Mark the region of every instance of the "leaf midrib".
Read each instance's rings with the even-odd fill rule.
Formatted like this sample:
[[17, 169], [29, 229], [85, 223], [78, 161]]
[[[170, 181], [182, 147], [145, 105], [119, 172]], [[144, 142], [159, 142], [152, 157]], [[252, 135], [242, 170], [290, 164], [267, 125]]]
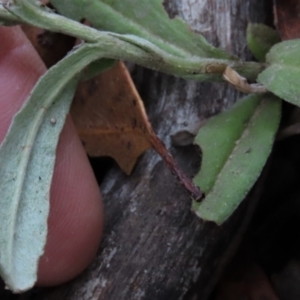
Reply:
[[259, 101], [258, 101], [256, 106], [252, 113], [244, 124], [245, 124], [238, 139], [233, 143], [233, 146], [229, 156], [227, 157], [231, 157], [230, 159], [226, 159], [223, 164], [219, 171], [215, 181], [214, 182], [214, 183], [210, 189], [207, 193], [208, 194], [213, 192], [215, 187], [221, 176], [223, 176], [223, 171], [226, 166], [231, 163], [231, 159], [233, 158], [236, 151], [239, 148], [240, 142], [245, 136], [248, 129], [249, 129], [249, 125], [251, 125], [256, 117], [256, 116], [258, 113], [259, 108], [262, 104], [263, 101], [261, 100]]

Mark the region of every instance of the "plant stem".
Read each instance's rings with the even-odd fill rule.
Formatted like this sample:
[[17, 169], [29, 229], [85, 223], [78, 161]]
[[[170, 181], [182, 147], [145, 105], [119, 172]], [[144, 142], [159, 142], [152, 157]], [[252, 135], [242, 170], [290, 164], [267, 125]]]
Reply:
[[10, 21], [29, 24], [38, 27], [51, 31], [58, 32], [75, 37], [89, 43], [101, 43], [101, 49], [104, 53], [106, 58], [129, 61], [143, 66], [149, 68], [178, 76], [187, 79], [211, 81], [221, 81], [223, 73], [227, 65], [248, 79], [255, 80], [257, 76], [265, 67], [262, 63], [219, 59], [211, 59], [195, 57], [182, 58], [168, 53], [146, 40], [136, 36], [130, 35], [123, 35], [104, 31], [100, 31], [54, 13], [29, 1], [15, 0], [16, 5], [9, 6], [5, 7], [0, 4], [0, 20]]
[[194, 184], [190, 178], [188, 178], [178, 165], [175, 160], [171, 153], [168, 151], [165, 145], [162, 140], [159, 139], [156, 134], [152, 133], [150, 136], [151, 143], [153, 147], [156, 151], [162, 158], [172, 173], [190, 194], [193, 200], [199, 202], [205, 197], [204, 193], [196, 186]]

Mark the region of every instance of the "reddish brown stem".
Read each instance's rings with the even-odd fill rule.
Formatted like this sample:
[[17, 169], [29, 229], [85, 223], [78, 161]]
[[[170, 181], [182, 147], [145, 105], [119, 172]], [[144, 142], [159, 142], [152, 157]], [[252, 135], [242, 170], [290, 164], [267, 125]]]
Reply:
[[156, 151], [162, 158], [165, 162], [171, 171], [172, 173], [179, 181], [188, 191], [193, 199], [193, 200], [197, 201], [201, 201], [204, 197], [204, 193], [196, 186], [194, 184], [191, 179], [187, 177], [183, 171], [179, 167], [171, 153], [168, 150], [162, 140], [159, 139], [155, 133], [151, 134], [150, 135], [150, 139], [153, 147]]

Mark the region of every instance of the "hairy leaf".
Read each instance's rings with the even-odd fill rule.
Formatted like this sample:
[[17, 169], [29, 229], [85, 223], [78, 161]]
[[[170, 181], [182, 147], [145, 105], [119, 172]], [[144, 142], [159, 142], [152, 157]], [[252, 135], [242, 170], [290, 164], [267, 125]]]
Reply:
[[[201, 80], [221, 80], [221, 76], [228, 65], [242, 76], [252, 80], [256, 79], [258, 74], [265, 66], [259, 63], [253, 62], [244, 62], [228, 55], [224, 52], [209, 45], [203, 37], [191, 32], [187, 31], [181, 37], [180, 33], [172, 45], [172, 39], [168, 40], [173, 34], [172, 29], [175, 21], [171, 20], [166, 17], [168, 27], [162, 26], [160, 29], [161, 36], [147, 33], [145, 38], [134, 34], [130, 31], [125, 34], [100, 30], [95, 29], [84, 25], [78, 22], [59, 15], [41, 6], [37, 5], [34, 1], [24, 0], [15, 0], [11, 6], [6, 7], [13, 16], [19, 18], [22, 22], [46, 29], [51, 31], [64, 33], [92, 43], [98, 43], [102, 45], [103, 57], [128, 61], [153, 69], [188, 79]], [[82, 1], [78, 4], [86, 3], [86, 7], [81, 7], [83, 12], [96, 1], [103, 4], [100, 0], [93, 0], [87, 3]], [[141, 24], [133, 22], [135, 29], [142, 29], [144, 19], [140, 18]], [[131, 20], [125, 18], [119, 29], [127, 28], [127, 21], [131, 24]], [[77, 2], [68, 3], [68, 10], [72, 11], [72, 5]], [[113, 23], [117, 21], [116, 16], [111, 16]], [[154, 14], [153, 18], [155, 19], [155, 11], [151, 9], [150, 13]], [[97, 14], [97, 20], [104, 15]], [[183, 39], [186, 33], [188, 36], [188, 40]], [[142, 6], [145, 0], [137, 3]], [[123, 15], [119, 16], [123, 21]], [[132, 0], [128, 0], [129, 5]], [[157, 19], [157, 24], [161, 21]], [[195, 52], [189, 52], [190, 49]], [[184, 24], [177, 20], [180, 24]]]
[[285, 100], [295, 105], [300, 106], [300, 38], [295, 40], [285, 41], [275, 45], [270, 51], [267, 55], [267, 62], [271, 65], [258, 76], [258, 82], [266, 86], [267, 89], [276, 95]]
[[275, 44], [280, 42], [280, 37], [276, 30], [270, 27], [263, 24], [257, 24], [249, 23], [248, 27], [247, 28], [247, 40], [248, 46], [251, 51], [256, 59], [259, 61], [264, 62], [267, 54], [272, 46]]
[[81, 80], [84, 81], [88, 80], [100, 74], [101, 73], [106, 71], [113, 67], [116, 63], [116, 61], [111, 59], [101, 59], [92, 63], [83, 70], [81, 74]]
[[14, 118], [7, 135], [0, 148], [0, 207], [0, 272], [7, 286], [15, 292], [20, 292], [28, 289], [34, 285], [37, 275], [37, 267], [39, 258], [43, 253], [47, 232], [47, 220], [49, 208], [49, 194], [55, 159], [56, 148], [59, 136], [74, 93], [77, 80], [74, 76], [80, 72], [83, 68], [93, 61], [101, 57], [97, 45], [83, 45], [53, 67], [39, 80], [26, 103]]
[[223, 113], [209, 120], [199, 131], [195, 141], [202, 149], [203, 153], [203, 157], [201, 169], [194, 179], [194, 183], [200, 186], [207, 196], [202, 203], [193, 203], [193, 209], [197, 215], [205, 220], [213, 221], [220, 225], [230, 216], [244, 198], [259, 176], [266, 161], [270, 153], [279, 122], [280, 118], [281, 102], [278, 98], [272, 95], [251, 95], [243, 100], [239, 101], [231, 110]]
[[199, 34], [194, 33], [180, 18], [170, 19], [163, 7], [162, 0], [124, 0], [120, 1], [110, 0], [52, 0], [51, 2], [60, 13], [76, 20], [86, 19], [92, 23], [96, 28], [122, 34], [131, 34], [143, 38], [169, 53], [177, 56], [184, 57], [193, 55], [205, 58], [236, 59], [219, 49], [212, 46]]

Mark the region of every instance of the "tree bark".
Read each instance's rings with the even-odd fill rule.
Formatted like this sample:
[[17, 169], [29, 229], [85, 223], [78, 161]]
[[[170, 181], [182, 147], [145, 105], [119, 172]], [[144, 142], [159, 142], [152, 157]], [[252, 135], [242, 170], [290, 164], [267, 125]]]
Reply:
[[[248, 197], [227, 222], [220, 227], [212, 223], [202, 221], [191, 212], [191, 200], [185, 189], [178, 183], [160, 157], [153, 151], [147, 151], [139, 161], [132, 175], [128, 177], [117, 168], [110, 171], [101, 186], [105, 207], [105, 223], [104, 238], [97, 257], [88, 269], [74, 281], [63, 286], [46, 292], [40, 299], [88, 300], [92, 299], [111, 300], [126, 300], [207, 299], [222, 269], [234, 251], [251, 215], [253, 208], [253, 197]], [[157, 133], [171, 151], [184, 171], [191, 177], [197, 170], [200, 162], [199, 149], [194, 146], [181, 146], [190, 143], [190, 138], [197, 130], [205, 119], [230, 107], [241, 95], [224, 83], [203, 83], [188, 81], [137, 67], [132, 67], [132, 74], [141, 95], [144, 100], [150, 120]], [[166, 0], [164, 5], [171, 18], [177, 15], [189, 23], [192, 29], [204, 35], [213, 45], [221, 47], [243, 59], [249, 59], [250, 55], [246, 49], [245, 31], [248, 21], [257, 22], [264, 22], [264, 0]]]

